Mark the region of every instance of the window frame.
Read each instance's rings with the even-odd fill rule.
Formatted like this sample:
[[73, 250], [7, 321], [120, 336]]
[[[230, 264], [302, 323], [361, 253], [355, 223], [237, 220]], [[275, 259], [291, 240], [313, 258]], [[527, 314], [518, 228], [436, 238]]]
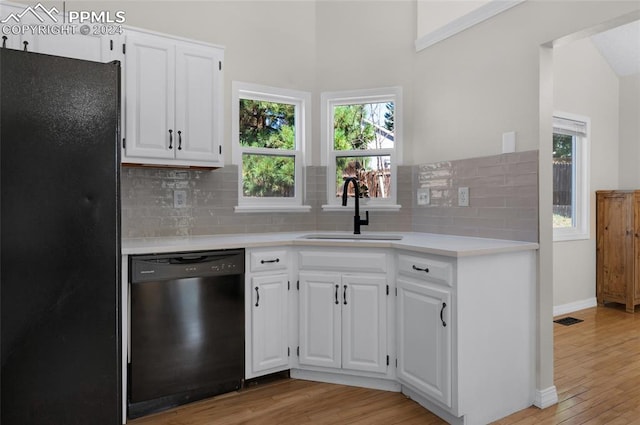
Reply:
[[[311, 103], [311, 94], [307, 92], [248, 83], [232, 81], [232, 131], [232, 163], [238, 166], [238, 204], [233, 211], [238, 212], [303, 212], [310, 211], [311, 207], [303, 204], [305, 184], [304, 179], [304, 168], [310, 160], [306, 144], [310, 139]], [[295, 105], [295, 149], [279, 149], [248, 147], [240, 145], [239, 128], [239, 105], [241, 99], [245, 99]], [[294, 178], [294, 197], [245, 197], [243, 193], [243, 154], [286, 156], [294, 157], [295, 165]]]
[[[565, 134], [573, 137], [572, 163], [572, 210], [574, 218], [574, 223], [572, 227], [553, 227], [553, 242], [585, 240], [590, 238], [590, 158], [589, 154], [590, 150], [590, 133], [591, 125], [590, 118], [570, 113], [556, 111], [553, 116], [553, 123], [552, 134]], [[574, 121], [583, 124], [586, 128], [583, 134], [574, 131], [566, 130], [560, 130], [555, 123], [556, 118], [563, 120]]]
[[[327, 186], [326, 197], [328, 202], [321, 207], [325, 211], [341, 211], [354, 208], [354, 199], [349, 198], [347, 206], [343, 207], [339, 198], [335, 196], [336, 157], [370, 156], [390, 156], [391, 179], [390, 186], [391, 195], [388, 199], [363, 198], [359, 199], [360, 205], [369, 210], [398, 210], [402, 207], [397, 202], [397, 169], [402, 163], [403, 117], [402, 86], [389, 87], [329, 92], [322, 92], [321, 97], [321, 140], [322, 144], [321, 157], [321, 165], [326, 166], [327, 170], [326, 182]], [[338, 151], [334, 150], [333, 112], [334, 106], [370, 103], [387, 103], [394, 102], [394, 148]]]

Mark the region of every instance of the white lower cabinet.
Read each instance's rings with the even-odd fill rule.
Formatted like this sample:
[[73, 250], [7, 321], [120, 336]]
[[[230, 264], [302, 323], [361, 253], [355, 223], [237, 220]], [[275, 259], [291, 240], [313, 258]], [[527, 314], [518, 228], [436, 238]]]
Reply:
[[251, 278], [252, 296], [252, 316], [251, 320], [252, 332], [252, 369], [254, 373], [270, 370], [288, 368], [288, 334], [287, 330], [288, 308], [288, 276], [284, 274], [275, 274], [277, 275], [259, 276]]
[[246, 278], [245, 308], [246, 313], [245, 378], [252, 378], [289, 369], [290, 348], [290, 275], [290, 269], [288, 265], [288, 250], [255, 250], [248, 251], [246, 256], [249, 269]]
[[300, 324], [299, 347], [299, 365], [304, 365], [354, 370], [381, 373], [385, 373], [388, 367], [387, 346], [387, 311], [386, 304], [387, 282], [385, 276], [313, 272], [300, 272], [299, 279], [300, 290], [299, 303]]
[[439, 288], [411, 279], [400, 278], [396, 280], [397, 288], [397, 301], [398, 321], [397, 325], [398, 355], [397, 375], [399, 380], [412, 386], [419, 391], [451, 408], [451, 324], [449, 312], [451, 311], [451, 290]]
[[400, 391], [449, 423], [470, 425], [490, 423], [533, 404], [535, 393], [535, 354], [536, 252], [532, 250], [454, 257], [435, 255], [399, 249], [395, 251], [375, 248], [307, 247], [258, 248], [247, 250], [246, 309], [246, 377], [251, 378], [288, 369], [295, 378]]
[[400, 251], [397, 256], [396, 301], [397, 356], [397, 378], [402, 386], [402, 392], [445, 420], [449, 423], [470, 425], [489, 423], [532, 405], [534, 398], [534, 358], [535, 252], [531, 251], [454, 258]]

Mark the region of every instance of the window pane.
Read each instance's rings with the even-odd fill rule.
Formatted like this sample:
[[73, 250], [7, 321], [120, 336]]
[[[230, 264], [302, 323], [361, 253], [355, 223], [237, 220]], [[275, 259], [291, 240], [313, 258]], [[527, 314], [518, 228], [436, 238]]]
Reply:
[[575, 226], [574, 201], [574, 196], [575, 180], [573, 163], [574, 155], [574, 136], [554, 133], [553, 138], [553, 227], [568, 228]]
[[270, 102], [247, 99], [240, 99], [239, 112], [239, 141], [242, 146], [246, 146], [262, 148], [285, 149], [295, 149], [295, 105]]
[[289, 198], [295, 196], [295, 156], [289, 156], [263, 155], [255, 154], [242, 154], [243, 194], [244, 197], [284, 197]]
[[[336, 157], [336, 197], [342, 197], [344, 181], [344, 177], [359, 177], [360, 197], [367, 198], [376, 198], [381, 199], [390, 197], [391, 180], [390, 157], [388, 154], [383, 156], [351, 157]], [[348, 191], [349, 197], [355, 197], [355, 192], [351, 184]]]
[[333, 110], [334, 118], [334, 151], [394, 148], [394, 102], [387, 103], [372, 103], [345, 105], [334, 106]]

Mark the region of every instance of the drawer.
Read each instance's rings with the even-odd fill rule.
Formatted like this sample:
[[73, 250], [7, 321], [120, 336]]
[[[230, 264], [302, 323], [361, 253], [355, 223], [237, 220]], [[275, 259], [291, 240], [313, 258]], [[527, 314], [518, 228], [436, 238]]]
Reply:
[[270, 250], [266, 251], [250, 251], [250, 268], [251, 272], [257, 272], [275, 270], [282, 270], [288, 268], [288, 254], [287, 250]]
[[386, 273], [387, 269], [387, 254], [383, 252], [354, 252], [341, 250], [339, 251], [299, 251], [299, 268], [304, 269], [345, 271], [354, 272], [381, 273]]
[[445, 284], [452, 287], [453, 281], [453, 265], [450, 263], [429, 258], [404, 255], [399, 255], [398, 260], [398, 272], [404, 275], [436, 283]]

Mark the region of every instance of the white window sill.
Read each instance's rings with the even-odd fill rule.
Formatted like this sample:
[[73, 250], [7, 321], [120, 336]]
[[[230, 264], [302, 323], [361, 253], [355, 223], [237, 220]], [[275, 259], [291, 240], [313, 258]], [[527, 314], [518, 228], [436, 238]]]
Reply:
[[311, 206], [305, 205], [246, 205], [242, 206], [234, 206], [234, 212], [239, 213], [305, 213], [311, 211]]
[[[368, 211], [398, 211], [401, 209], [401, 205], [393, 204], [379, 204], [375, 205], [367, 204], [361, 204], [360, 207], [361, 212]], [[344, 206], [337, 204], [326, 204], [321, 206], [322, 211], [331, 212], [342, 211], [340, 212], [353, 211], [354, 207], [353, 205]]]
[[562, 242], [575, 241], [586, 240], [590, 239], [589, 233], [576, 231], [572, 231], [568, 229], [563, 231], [557, 231], [560, 229], [554, 229], [553, 242]]

